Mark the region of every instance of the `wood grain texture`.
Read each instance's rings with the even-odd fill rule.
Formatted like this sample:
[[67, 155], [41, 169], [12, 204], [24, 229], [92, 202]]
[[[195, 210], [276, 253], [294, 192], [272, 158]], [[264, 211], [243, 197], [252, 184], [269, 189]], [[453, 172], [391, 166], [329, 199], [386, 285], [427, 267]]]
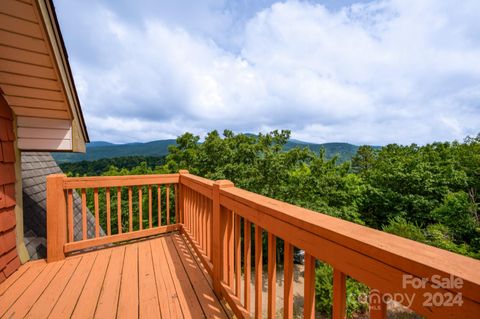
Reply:
[[304, 279], [304, 318], [309, 319], [315, 319], [315, 258], [309, 254], [305, 252]]
[[276, 315], [276, 271], [277, 267], [276, 258], [276, 237], [272, 234], [268, 232], [268, 318], [273, 319]]
[[250, 314], [251, 304], [251, 295], [250, 291], [251, 275], [251, 223], [246, 219], [244, 219], [244, 292], [244, 300], [243, 305]]
[[333, 277], [333, 319], [345, 319], [346, 317], [346, 276], [340, 271], [334, 268]]
[[284, 319], [293, 319], [293, 246], [285, 240], [284, 243]]
[[63, 182], [67, 175], [61, 174], [53, 174], [46, 177], [47, 191], [47, 221], [48, 219], [47, 228], [47, 260], [50, 262], [60, 260], [65, 258], [64, 251], [64, 246], [67, 240], [67, 205], [65, 193], [63, 189]]
[[110, 194], [110, 188], [108, 187], [107, 186], [105, 195], [106, 197], [106, 214], [107, 232], [107, 236], [110, 236], [111, 234], [111, 206], [110, 199], [111, 201]]
[[261, 226], [255, 225], [255, 318], [262, 319], [262, 288], [263, 284], [262, 280], [263, 264], [263, 250], [262, 245], [263, 239], [263, 230]]

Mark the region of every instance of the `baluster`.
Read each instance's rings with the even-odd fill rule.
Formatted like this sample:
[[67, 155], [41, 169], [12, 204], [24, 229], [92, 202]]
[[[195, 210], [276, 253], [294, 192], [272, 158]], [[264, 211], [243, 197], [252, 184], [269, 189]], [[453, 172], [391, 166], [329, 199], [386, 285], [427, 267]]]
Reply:
[[148, 203], [149, 208], [148, 212], [149, 224], [149, 228], [152, 228], [152, 186], [150, 185], [148, 185]]
[[235, 223], [234, 238], [235, 263], [235, 293], [238, 298], [240, 298], [241, 290], [241, 247], [240, 236], [241, 222], [239, 214], [235, 214], [235, 220], [234, 225]]
[[304, 281], [304, 318], [314, 319], [315, 315], [315, 258], [306, 252], [305, 253], [305, 258]]
[[167, 184], [166, 187], [166, 224], [169, 225], [170, 225], [170, 184]]
[[255, 318], [262, 319], [262, 285], [263, 257], [262, 240], [263, 230], [259, 225], [255, 225]]
[[284, 243], [284, 319], [293, 319], [293, 246], [286, 241]]
[[200, 195], [197, 191], [195, 194], [195, 208], [196, 226], [196, 239], [198, 244], [200, 245], [201, 227], [200, 210], [199, 203], [200, 199]]
[[118, 234], [122, 234], [122, 220], [121, 216], [122, 216], [121, 197], [121, 187], [117, 187], [117, 220]]
[[198, 220], [198, 194], [195, 190], [194, 194], [193, 207], [193, 218], [195, 222], [194, 233], [193, 238], [194, 236], [195, 240], [197, 243], [197, 245], [199, 241], [198, 237], [199, 232], [198, 229], [198, 225], [200, 224]]
[[188, 187], [186, 192], [187, 194], [187, 206], [186, 210], [187, 222], [187, 228], [190, 235], [191, 237], [192, 235], [192, 225], [191, 206], [191, 189], [189, 188]]
[[128, 187], [128, 191], [129, 209], [129, 232], [132, 232], [133, 230], [133, 220], [132, 216], [133, 212], [132, 195], [132, 187], [130, 186]]
[[249, 314], [251, 307], [250, 286], [251, 278], [251, 222], [244, 218], [244, 306]]
[[272, 234], [268, 232], [268, 319], [275, 318], [276, 306], [276, 237]]
[[228, 283], [232, 291], [234, 291], [234, 266], [235, 268], [234, 261], [234, 224], [233, 211], [229, 210], [226, 210], [227, 216], [227, 223], [228, 231], [227, 229], [228, 241], [228, 245], [227, 249], [228, 257]]
[[99, 236], [99, 228], [100, 230], [99, 223], [99, 211], [98, 192], [98, 188], [94, 188], [94, 205], [95, 223], [95, 237], [98, 238]]
[[202, 221], [201, 226], [202, 232], [202, 248], [204, 253], [206, 254], [206, 222], [205, 203], [205, 197], [202, 195], [200, 195], [201, 201], [201, 206], [200, 204], [201, 210], [201, 217]]
[[178, 185], [176, 184], [174, 184], [174, 197], [175, 203], [174, 201], [175, 207], [175, 211], [174, 209], [175, 217], [174, 215], [175, 223], [179, 223], [179, 203], [178, 194], [179, 196], [178, 189]]
[[68, 213], [67, 217], [68, 231], [68, 242], [73, 242], [74, 238], [73, 225], [73, 190], [69, 189], [71, 190], [67, 190], [67, 201]]
[[333, 319], [346, 319], [346, 278], [345, 274], [338, 270], [339, 269], [334, 268], [333, 273]]
[[81, 191], [82, 207], [82, 239], [84, 240], [88, 239], [87, 236], [87, 223], [86, 204], [86, 189], [82, 189]]
[[203, 240], [202, 229], [202, 214], [201, 203], [201, 199], [202, 195], [199, 193], [197, 193], [197, 213], [198, 223], [197, 227], [198, 231], [198, 238], [200, 246], [201, 248], [201, 244]]
[[142, 194], [142, 186], [137, 186], [138, 190], [138, 201], [139, 219], [139, 230], [142, 230], [143, 228], [143, 210], [142, 203], [143, 205]]
[[110, 236], [111, 234], [111, 214], [110, 195], [110, 189], [108, 186], [106, 189], [106, 212], [107, 218], [106, 216], [107, 228], [107, 235]]
[[190, 233], [190, 209], [190, 195], [189, 188], [185, 186], [184, 188], [183, 186], [184, 198], [185, 202], [184, 207], [184, 221], [185, 229]]
[[207, 214], [206, 223], [206, 235], [207, 241], [206, 243], [207, 255], [211, 260], [211, 200], [207, 198], [206, 201], [206, 210]]
[[157, 191], [158, 213], [158, 225], [159, 227], [162, 225], [161, 216], [162, 218], [161, 203], [161, 185], [157, 185]]

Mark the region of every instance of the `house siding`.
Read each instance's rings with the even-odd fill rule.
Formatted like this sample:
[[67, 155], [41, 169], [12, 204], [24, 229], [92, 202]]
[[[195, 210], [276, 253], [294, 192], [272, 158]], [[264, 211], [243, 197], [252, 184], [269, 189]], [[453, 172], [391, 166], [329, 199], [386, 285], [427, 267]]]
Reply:
[[16, 248], [16, 236], [15, 229], [16, 223], [15, 208], [16, 204], [15, 197], [15, 157], [14, 144], [15, 138], [13, 128], [13, 115], [11, 110], [1, 96], [0, 99], [0, 283], [12, 274], [21, 265]]

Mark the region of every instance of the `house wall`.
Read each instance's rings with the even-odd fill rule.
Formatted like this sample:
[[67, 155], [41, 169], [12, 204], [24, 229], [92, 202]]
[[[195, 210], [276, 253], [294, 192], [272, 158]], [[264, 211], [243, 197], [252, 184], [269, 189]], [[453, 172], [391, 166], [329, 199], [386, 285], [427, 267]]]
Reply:
[[17, 253], [16, 244], [16, 218], [15, 209], [16, 205], [15, 194], [15, 184], [16, 180], [15, 169], [15, 154], [14, 145], [15, 139], [13, 127], [13, 115], [11, 110], [1, 95], [0, 97], [0, 190], [0, 283], [12, 274], [20, 265], [20, 260]]

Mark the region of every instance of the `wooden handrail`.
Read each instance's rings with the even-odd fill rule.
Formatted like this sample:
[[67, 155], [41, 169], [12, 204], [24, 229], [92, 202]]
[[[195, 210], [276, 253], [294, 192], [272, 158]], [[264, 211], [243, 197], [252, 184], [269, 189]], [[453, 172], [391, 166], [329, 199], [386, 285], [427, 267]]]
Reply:
[[[253, 214], [270, 216], [292, 227], [298, 228], [329, 241], [388, 264], [407, 273], [414, 274], [421, 277], [429, 278], [433, 275], [438, 274], [445, 276], [453, 275], [463, 280], [465, 285], [461, 292], [480, 303], [480, 261], [431, 246], [350, 222], [279, 201], [237, 188], [230, 188], [221, 191], [221, 204], [232, 209], [242, 211], [247, 210]], [[275, 229], [267, 223], [259, 222], [267, 229], [275, 233]], [[306, 249], [300, 244], [297, 248]]]
[[[262, 300], [262, 271], [263, 249], [267, 250], [268, 264], [268, 308], [265, 313], [272, 319], [276, 314], [276, 238], [282, 239], [285, 243], [284, 256], [284, 318], [293, 318], [293, 247], [305, 250], [305, 301], [304, 316], [312, 319], [314, 315], [315, 267], [317, 259], [327, 263], [333, 267], [333, 318], [344, 318], [346, 313], [346, 277], [349, 276], [367, 285], [382, 296], [386, 294], [401, 293], [416, 296], [409, 308], [423, 315], [431, 318], [480, 317], [480, 261], [316, 212], [269, 198], [237, 188], [229, 181], [212, 181], [180, 170], [180, 174], [68, 178], [63, 175], [55, 175], [47, 177], [47, 248], [49, 261], [65, 258], [63, 254], [78, 250], [156, 234], [169, 231], [180, 230], [186, 237], [212, 278], [214, 290], [218, 295], [224, 297], [238, 317], [263, 317]], [[106, 188], [106, 215], [121, 218], [121, 194], [122, 186], [128, 189], [129, 230], [112, 233], [111, 226], [117, 223], [108, 223], [107, 235], [86, 238], [86, 188], [92, 188], [94, 192], [94, 210], [98, 226], [98, 216], [103, 213], [103, 207], [99, 207], [99, 189]], [[83, 240], [72, 242], [73, 205], [72, 190], [81, 188]], [[448, 293], [461, 294], [463, 305], [433, 307], [425, 304], [424, 294], [443, 294]], [[433, 277], [443, 279], [458, 278], [464, 284], [459, 287], [436, 287]], [[166, 225], [152, 225], [154, 213], [152, 203], [157, 203], [159, 218], [163, 208], [167, 217]], [[371, 307], [371, 318], [385, 318], [385, 303], [380, 300], [377, 308]], [[133, 212], [132, 197], [132, 187], [138, 187], [140, 212]], [[131, 217], [140, 214], [138, 219], [148, 221], [148, 225], [134, 230]], [[426, 285], [419, 287], [405, 284], [405, 276], [424, 281]], [[251, 261], [255, 264], [255, 289], [250, 291]], [[148, 198], [148, 207], [142, 207], [141, 196], [144, 185], [148, 191], [142, 194]], [[171, 212], [170, 191], [174, 191], [173, 200], [175, 210]], [[176, 217], [176, 223], [169, 225], [170, 213]], [[110, 203], [110, 196], [117, 196], [117, 205]], [[264, 247], [262, 238], [267, 238], [268, 245]], [[117, 206], [117, 214], [109, 212]]]
[[106, 176], [84, 177], [69, 177], [64, 180], [64, 189], [96, 188], [111, 187], [119, 187], [130, 186], [145, 185], [168, 184], [176, 184], [179, 180], [179, 174], [159, 174], [153, 175], [138, 175], [116, 176]]
[[[427, 317], [436, 318], [454, 318], [460, 314], [467, 319], [480, 316], [480, 261], [343, 220], [269, 198], [234, 187], [220, 188], [212, 181], [187, 174], [182, 176], [181, 185], [214, 200], [214, 216], [233, 212], [237, 216], [265, 231], [269, 237], [275, 236], [285, 241], [287, 256], [291, 258], [291, 245], [304, 250], [308, 263], [305, 276], [312, 278], [315, 263], [311, 260], [319, 259], [334, 267], [334, 288], [333, 317], [344, 318], [346, 311], [346, 296], [345, 277], [350, 276], [384, 294], [403, 293], [416, 297], [410, 305], [411, 309]], [[222, 277], [226, 268], [235, 267], [230, 258], [227, 236], [229, 224], [219, 222], [213, 232], [219, 236], [213, 240], [217, 243], [213, 255], [225, 254], [220, 262], [214, 262], [212, 271], [214, 282], [238, 317], [250, 316], [250, 295], [246, 285], [243, 303], [236, 294], [237, 287], [231, 284], [228, 277]], [[445, 294], [447, 293], [461, 294], [463, 304], [459, 305], [431, 307], [424, 304], [424, 294]], [[291, 275], [290, 262], [286, 262], [286, 276], [284, 313], [287, 318], [292, 317], [291, 291], [291, 283], [288, 279]], [[443, 279], [459, 278], [463, 283], [462, 287], [437, 287], [432, 280], [436, 276]], [[305, 289], [307, 306], [306, 317], [313, 317], [313, 283], [307, 281]], [[405, 276], [426, 281], [425, 287], [414, 287], [404, 284]], [[255, 317], [261, 317], [261, 289], [254, 295], [256, 308]], [[372, 309], [371, 316], [378, 318], [385, 316], [385, 304], [380, 302], [381, 308]], [[267, 313], [271, 317], [275, 316], [271, 305]], [[274, 304], [273, 297], [269, 295], [269, 304]], [[257, 265], [261, 265], [261, 258], [256, 258]], [[256, 269], [257, 281], [262, 279]], [[191, 242], [196, 243], [194, 234]], [[221, 220], [224, 216], [220, 215], [216, 218]], [[269, 281], [273, 281], [270, 272]], [[188, 231], [186, 236], [193, 236]], [[245, 271], [245, 277], [250, 273]], [[274, 271], [270, 266], [269, 272]], [[258, 236], [256, 242], [261, 241]]]
[[[65, 253], [128, 240], [149, 236], [180, 229], [178, 203], [178, 190], [177, 186], [181, 174], [110, 176], [88, 177], [67, 177], [63, 174], [47, 176], [47, 238], [48, 262], [65, 258]], [[75, 190], [79, 190], [81, 205], [81, 224], [74, 228], [74, 222], [79, 219], [73, 217], [75, 204], [73, 199]], [[154, 204], [158, 207], [155, 216], [157, 220], [154, 226], [153, 220], [154, 216], [153, 212]], [[76, 238], [74, 231], [81, 229], [81, 239]], [[87, 201], [93, 194], [93, 204], [89, 207]], [[88, 207], [94, 216], [89, 223]], [[101, 219], [105, 221], [102, 230], [100, 223]], [[122, 210], [129, 215], [122, 217]], [[116, 201], [116, 205], [111, 203], [112, 197]], [[112, 224], [112, 218], [116, 218], [117, 222]], [[174, 192], [172, 200], [169, 195]], [[163, 218], [165, 222], [163, 226], [161, 222]], [[127, 206], [122, 208], [122, 203]], [[112, 209], [117, 212], [112, 214]], [[175, 212], [171, 211], [175, 206]], [[117, 229], [113, 232], [112, 227]], [[133, 188], [137, 189], [133, 193]]]

